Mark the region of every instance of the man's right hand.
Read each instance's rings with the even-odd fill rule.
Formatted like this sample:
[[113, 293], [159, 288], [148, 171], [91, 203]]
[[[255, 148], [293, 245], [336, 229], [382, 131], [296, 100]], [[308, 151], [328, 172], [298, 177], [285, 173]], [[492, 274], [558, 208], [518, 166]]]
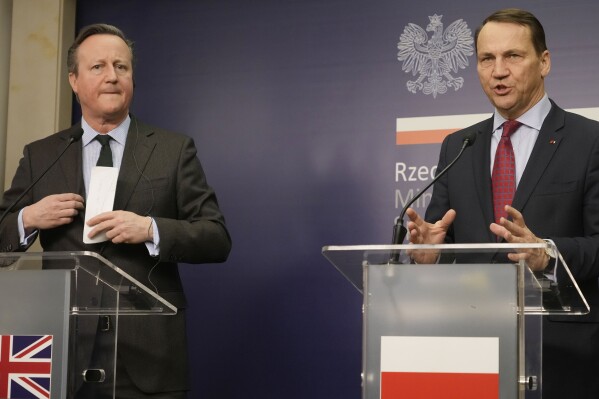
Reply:
[[[433, 224], [427, 222], [419, 216], [417, 212], [409, 207], [406, 213], [410, 220], [407, 226], [409, 233], [409, 241], [413, 244], [443, 244], [445, 239], [446, 234], [449, 228], [455, 219], [457, 213], [452, 209], [448, 210], [442, 219]], [[427, 264], [436, 263], [438, 256], [438, 251], [410, 251], [409, 253], [413, 260], [417, 263]]]
[[71, 223], [80, 211], [84, 209], [84, 199], [80, 195], [71, 193], [49, 195], [36, 203], [24, 208], [22, 213], [23, 223], [26, 235], [36, 230], [42, 230], [54, 228], [63, 225]]

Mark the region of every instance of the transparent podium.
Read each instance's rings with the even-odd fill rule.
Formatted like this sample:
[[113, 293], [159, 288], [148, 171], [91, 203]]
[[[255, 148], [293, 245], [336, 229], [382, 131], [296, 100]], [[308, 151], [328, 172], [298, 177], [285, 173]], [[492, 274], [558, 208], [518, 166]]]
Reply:
[[76, 398], [115, 397], [116, 355], [118, 340], [119, 316], [143, 317], [175, 315], [177, 309], [153, 291], [101, 256], [92, 252], [49, 252], [45, 253], [0, 253], [0, 398], [46, 397], [51, 398]]
[[[490, 398], [513, 399], [540, 399], [542, 394], [542, 323], [544, 315], [581, 315], [589, 312], [589, 307], [562, 257], [553, 244], [478, 244], [446, 245], [325, 246], [322, 254], [363, 294], [363, 346], [362, 399], [408, 398], [413, 399], [436, 398], [486, 399]], [[546, 248], [555, 255], [555, 261], [543, 272], [532, 272], [523, 260], [511, 261], [507, 254]], [[417, 265], [413, 259], [422, 259]]]

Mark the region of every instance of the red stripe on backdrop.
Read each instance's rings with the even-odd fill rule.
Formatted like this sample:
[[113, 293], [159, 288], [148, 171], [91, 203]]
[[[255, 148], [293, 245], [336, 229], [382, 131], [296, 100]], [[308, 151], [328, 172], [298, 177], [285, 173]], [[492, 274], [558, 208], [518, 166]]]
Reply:
[[428, 144], [441, 143], [446, 136], [460, 129], [438, 129], [434, 130], [405, 131], [396, 132], [396, 145]]
[[499, 399], [499, 374], [458, 373], [418, 373], [396, 372], [381, 372], [381, 399], [426, 399], [435, 398], [458, 399]]

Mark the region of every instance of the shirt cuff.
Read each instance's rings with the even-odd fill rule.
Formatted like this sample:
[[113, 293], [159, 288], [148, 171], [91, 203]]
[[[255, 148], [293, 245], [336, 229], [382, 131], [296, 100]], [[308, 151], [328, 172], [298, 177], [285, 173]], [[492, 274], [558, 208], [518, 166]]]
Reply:
[[553, 253], [548, 255], [550, 256], [549, 263], [543, 272], [546, 277], [552, 281], [557, 282], [557, 275], [558, 255], [554, 252], [558, 250], [557, 249], [556, 244], [550, 239], [542, 239], [549, 246]]
[[151, 218], [151, 225], [153, 232], [153, 241], [146, 241], [145, 243], [148, 250], [150, 256], [155, 257], [159, 256], [160, 252], [159, 244], [160, 242], [160, 237], [159, 235], [157, 226], [155, 221], [154, 218]]
[[34, 230], [31, 234], [26, 237], [25, 232], [23, 220], [23, 212], [24, 208], [22, 209], [21, 209], [18, 215], [18, 224], [19, 238], [19, 242], [21, 247], [27, 247], [34, 241], [38, 234], [38, 230]]

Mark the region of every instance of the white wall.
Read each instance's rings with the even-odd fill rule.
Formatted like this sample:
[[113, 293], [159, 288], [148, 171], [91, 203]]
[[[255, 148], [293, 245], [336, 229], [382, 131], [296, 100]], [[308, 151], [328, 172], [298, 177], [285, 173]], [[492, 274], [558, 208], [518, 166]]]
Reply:
[[8, 85], [4, 95], [7, 99], [7, 104], [0, 103], [0, 128], [5, 126], [5, 138], [0, 137], [0, 155], [5, 153], [4, 162], [0, 163], [5, 168], [1, 171], [4, 178], [4, 187], [9, 186], [21, 156], [23, 145], [69, 126], [71, 121], [71, 106], [72, 98], [67, 76], [66, 61], [66, 53], [75, 35], [75, 12], [76, 0], [0, 0], [2, 7], [0, 14], [2, 30], [8, 29], [10, 45], [4, 46], [4, 34], [0, 46], [10, 50], [9, 56], [2, 54], [3, 63], [8, 62], [8, 82], [6, 76], [5, 65], [0, 66], [0, 97], [3, 97], [2, 85]]
[[12, 18], [12, 6], [13, 0], [0, 0], [0, 187], [4, 187], [4, 157], [6, 145], [6, 136], [8, 105], [9, 71], [10, 61]]

